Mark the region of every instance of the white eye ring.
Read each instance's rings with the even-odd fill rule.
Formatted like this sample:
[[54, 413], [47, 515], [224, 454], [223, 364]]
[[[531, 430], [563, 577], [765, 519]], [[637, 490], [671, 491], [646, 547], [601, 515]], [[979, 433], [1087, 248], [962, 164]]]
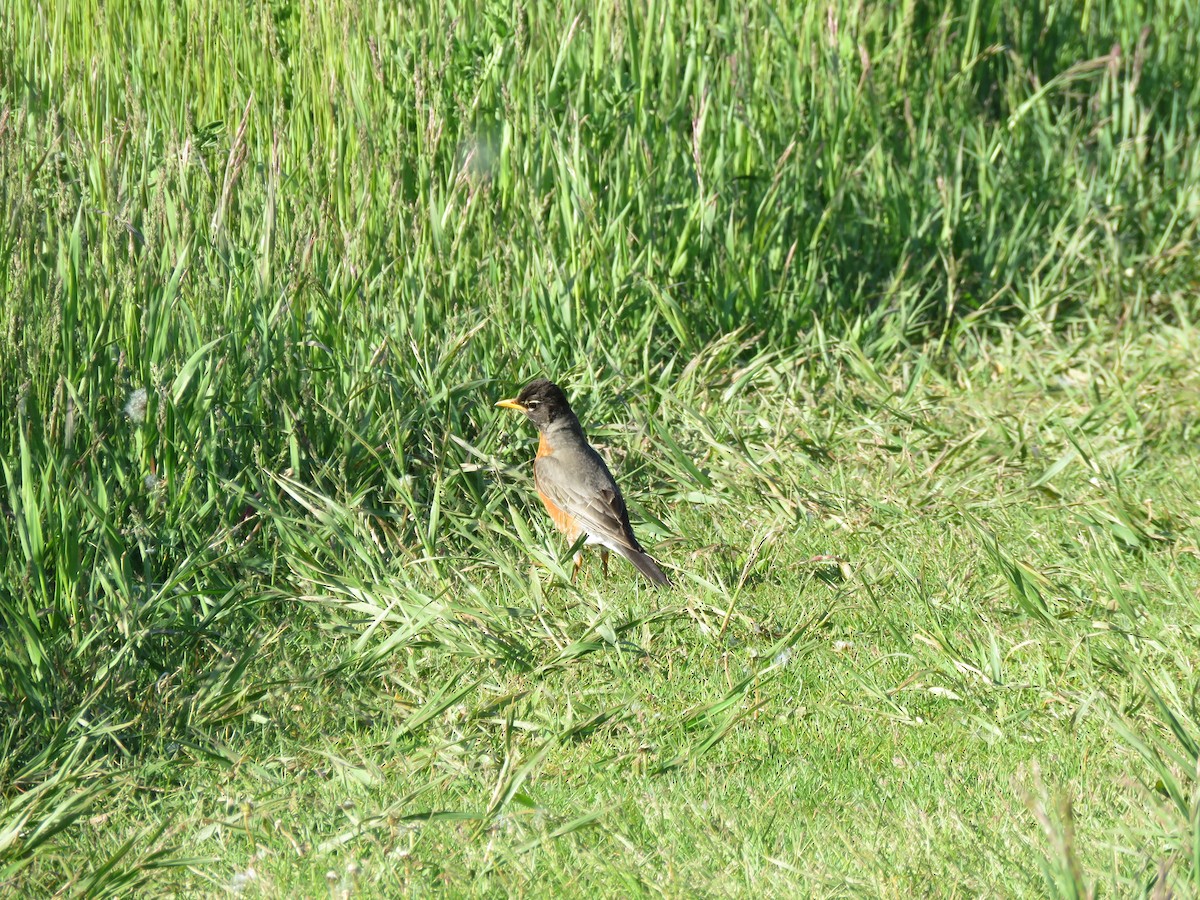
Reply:
[[527, 408], [531, 408], [539, 404], [540, 400], [533, 399], [526, 403]]

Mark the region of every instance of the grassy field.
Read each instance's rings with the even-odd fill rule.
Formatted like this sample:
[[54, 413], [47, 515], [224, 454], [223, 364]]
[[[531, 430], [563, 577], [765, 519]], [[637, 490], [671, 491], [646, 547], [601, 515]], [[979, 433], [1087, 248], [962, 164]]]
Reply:
[[[1200, 13], [1192, 2], [984, 4], [730, 4], [712, 0], [561, 4], [0, 0], [0, 893], [15, 896], [402, 896], [1200, 896], [1200, 253]], [[492, 405], [538, 374], [561, 381], [625, 490], [639, 535], [678, 583], [655, 592], [618, 559], [607, 582], [594, 559], [571, 586], [571, 556], [532, 496], [533, 429]]]

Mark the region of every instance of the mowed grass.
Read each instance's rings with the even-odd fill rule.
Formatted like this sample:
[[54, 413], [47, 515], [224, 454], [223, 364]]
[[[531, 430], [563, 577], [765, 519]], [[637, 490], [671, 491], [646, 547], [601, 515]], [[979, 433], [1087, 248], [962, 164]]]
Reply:
[[[86, 3], [0, 6], [0, 285], [0, 664], [0, 885], [12, 895], [495, 895], [1130, 896], [1198, 893], [1196, 638], [1200, 553], [1195, 225], [1200, 219], [1200, 27], [1192, 4], [1059, 6], [1014, 13], [977, 4], [777, 7], [668, 2], [593, 6]], [[625, 489], [640, 537], [673, 572], [677, 588], [654, 592], [618, 559], [607, 582], [595, 562], [570, 586], [570, 555], [531, 495], [532, 428], [491, 405], [539, 373], [561, 381]]]
[[[129, 768], [106, 775], [113, 793], [93, 809], [66, 851], [104, 860], [136, 839], [124, 866], [166, 891], [384, 894], [443, 888], [456, 893], [597, 893], [1033, 894], [1099, 885], [1123, 895], [1152, 887], [1160, 876], [1186, 894], [1192, 824], [1171, 801], [1172, 778], [1186, 798], [1196, 776], [1169, 757], [1195, 725], [1182, 692], [1195, 660], [1197, 473], [1185, 414], [1200, 394], [1191, 361], [1200, 335], [1186, 328], [1102, 349], [1065, 345], [1014, 349], [945, 378], [897, 366], [865, 379], [812, 361], [806, 370], [759, 367], [737, 392], [776, 397], [788, 440], [754, 403], [731, 403], [717, 384], [694, 409], [674, 414], [710, 481], [711, 507], [640, 493], [638, 503], [667, 517], [677, 538], [659, 541], [659, 554], [679, 568], [676, 591], [649, 592], [625, 566], [603, 583], [593, 563], [580, 587], [544, 586], [517, 541], [505, 542], [489, 565], [466, 558], [440, 594], [418, 594], [401, 552], [344, 554], [373, 518], [331, 502], [310, 526], [343, 564], [293, 573], [292, 613], [259, 623], [254, 645], [198, 674], [191, 727], [158, 730]], [[537, 555], [556, 546], [517, 474], [494, 485], [517, 524], [529, 520]], [[60, 852], [43, 854], [22, 877], [67, 878]], [[648, 453], [632, 468], [673, 481], [667, 457]], [[513, 441], [509, 420], [497, 419], [495, 443]], [[154, 866], [182, 856], [187, 868], [162, 872]], [[533, 447], [528, 435], [512, 449], [522, 459]], [[1037, 422], [1022, 437], [1010, 422]]]

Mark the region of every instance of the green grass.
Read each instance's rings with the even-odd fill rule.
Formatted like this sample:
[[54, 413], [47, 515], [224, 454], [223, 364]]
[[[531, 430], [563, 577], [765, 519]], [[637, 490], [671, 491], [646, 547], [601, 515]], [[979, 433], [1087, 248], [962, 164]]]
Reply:
[[[578, 6], [122, 3], [0, 3], [0, 750], [0, 890], [15, 895], [477, 895], [1148, 896], [1200, 894], [1200, 718], [1194, 709], [1200, 544], [1196, 221], [1200, 221], [1200, 27], [1193, 4], [1044, 4], [1020, 14], [984, 4], [734, 6], [710, 1]], [[569, 554], [531, 497], [532, 429], [491, 405], [538, 373], [561, 380], [625, 488], [640, 536], [675, 573], [676, 590], [652, 592], [620, 561], [606, 583], [594, 561], [572, 588]]]

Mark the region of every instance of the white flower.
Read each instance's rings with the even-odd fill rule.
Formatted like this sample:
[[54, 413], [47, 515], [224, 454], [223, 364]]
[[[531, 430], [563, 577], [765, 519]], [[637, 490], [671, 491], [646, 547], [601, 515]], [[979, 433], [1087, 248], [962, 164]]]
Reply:
[[234, 874], [229, 883], [228, 887], [231, 893], [235, 894], [240, 894], [252, 883], [256, 881], [257, 877], [256, 871], [252, 868], [248, 868], [245, 872], [239, 872]]
[[148, 395], [145, 388], [138, 388], [130, 393], [124, 408], [124, 412], [130, 420], [136, 424], [139, 424], [144, 421], [146, 414], [148, 402]]

